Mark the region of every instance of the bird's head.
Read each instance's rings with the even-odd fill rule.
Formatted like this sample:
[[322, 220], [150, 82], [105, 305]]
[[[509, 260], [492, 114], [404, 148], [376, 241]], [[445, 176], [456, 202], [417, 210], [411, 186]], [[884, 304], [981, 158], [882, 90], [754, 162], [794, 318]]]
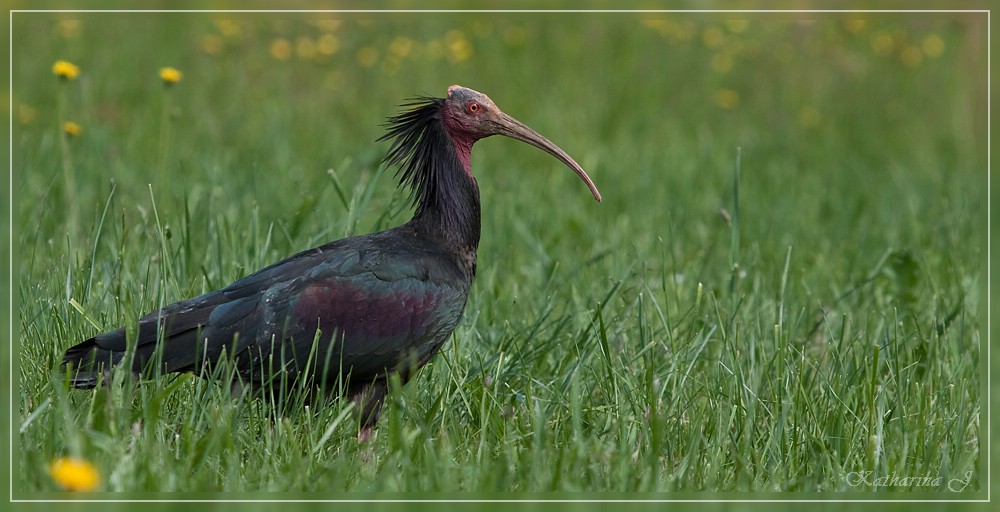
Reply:
[[467, 155], [475, 141], [494, 135], [503, 135], [532, 145], [545, 151], [564, 163], [584, 181], [597, 201], [601, 201], [601, 194], [583, 168], [558, 146], [514, 118], [501, 111], [488, 96], [477, 91], [457, 85], [453, 85], [448, 88], [448, 94], [441, 111], [441, 120], [455, 144], [461, 147]]

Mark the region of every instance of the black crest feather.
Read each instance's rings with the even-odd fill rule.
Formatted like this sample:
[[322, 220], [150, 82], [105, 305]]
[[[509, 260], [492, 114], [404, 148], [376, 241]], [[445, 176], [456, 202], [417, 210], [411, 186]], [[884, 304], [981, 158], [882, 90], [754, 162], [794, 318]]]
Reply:
[[387, 119], [388, 132], [378, 141], [393, 140], [383, 162], [389, 165], [399, 165], [396, 175], [401, 185], [410, 188], [410, 200], [416, 206], [412, 223], [456, 237], [464, 247], [477, 247], [480, 236], [480, 214], [479, 193], [474, 178], [468, 173], [459, 159], [455, 146], [442, 121], [446, 99], [423, 97], [404, 105], [410, 109]]
[[387, 119], [388, 132], [377, 141], [392, 140], [392, 144], [383, 160], [389, 166], [399, 165], [396, 175], [401, 185], [407, 186], [411, 190], [410, 201], [419, 206], [427, 206], [436, 199], [438, 180], [437, 171], [447, 164], [440, 159], [454, 155], [454, 151], [446, 152], [438, 151], [444, 146], [451, 145], [441, 123], [440, 116], [445, 100], [441, 98], [421, 97], [401, 106], [410, 109]]

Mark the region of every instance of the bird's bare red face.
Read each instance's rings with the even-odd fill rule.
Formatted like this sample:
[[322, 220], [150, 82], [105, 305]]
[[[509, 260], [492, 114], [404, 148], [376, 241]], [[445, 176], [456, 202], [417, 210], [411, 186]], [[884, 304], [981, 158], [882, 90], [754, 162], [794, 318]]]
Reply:
[[503, 114], [485, 94], [457, 85], [452, 85], [448, 89], [444, 122], [452, 133], [453, 137], [470, 140], [471, 142], [495, 134], [490, 128], [490, 120], [495, 120], [498, 113]]
[[517, 120], [501, 111], [488, 96], [474, 90], [457, 85], [453, 85], [448, 88], [448, 94], [442, 114], [442, 121], [451, 136], [459, 158], [466, 170], [471, 175], [470, 155], [472, 145], [477, 140], [494, 135], [503, 135], [530, 144], [543, 150], [560, 160], [578, 175], [587, 185], [596, 200], [601, 201], [601, 196], [598, 190], [584, 170], [567, 154], [552, 142]]

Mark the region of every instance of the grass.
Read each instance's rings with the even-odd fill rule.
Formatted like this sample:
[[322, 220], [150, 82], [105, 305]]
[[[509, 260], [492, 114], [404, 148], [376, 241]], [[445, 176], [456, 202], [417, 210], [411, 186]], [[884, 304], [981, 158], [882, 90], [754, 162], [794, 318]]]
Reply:
[[[976, 17], [933, 14], [799, 23], [766, 16], [747, 22], [680, 15], [651, 21], [632, 16], [350, 17], [334, 23], [306, 17], [84, 15], [74, 21], [43, 14], [17, 14], [13, 19], [13, 180], [17, 314], [14, 497], [38, 497], [59, 489], [45, 468], [62, 455], [85, 458], [101, 472], [100, 491], [286, 493], [344, 497], [446, 491], [497, 497], [704, 496], [696, 491], [830, 492], [830, 497], [952, 497], [948, 483], [963, 478], [967, 494], [985, 490], [982, 414], [986, 233], [984, 49]], [[168, 303], [219, 287], [298, 250], [404, 222], [410, 213], [389, 169], [381, 169], [380, 122], [408, 97], [442, 93], [454, 82], [487, 92], [502, 108], [560, 144], [590, 172], [606, 199], [599, 205], [561, 164], [516, 141], [489, 139], [478, 144], [473, 164], [484, 200], [479, 272], [464, 319], [443, 352], [406, 387], [395, 387], [374, 441], [358, 444], [345, 402], [280, 415], [264, 401], [232, 401], [226, 389], [188, 374], [90, 391], [69, 390], [57, 367], [64, 348]], [[58, 80], [49, 69], [60, 58], [81, 66], [78, 80]], [[183, 71], [183, 81], [166, 87], [156, 73], [166, 65]], [[84, 131], [73, 138], [60, 132], [62, 120], [76, 121]]]

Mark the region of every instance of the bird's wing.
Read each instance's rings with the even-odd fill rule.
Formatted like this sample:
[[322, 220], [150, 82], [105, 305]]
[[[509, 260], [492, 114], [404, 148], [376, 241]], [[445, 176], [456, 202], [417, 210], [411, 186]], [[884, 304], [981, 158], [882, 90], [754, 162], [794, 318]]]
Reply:
[[275, 359], [276, 340], [281, 340], [282, 358], [293, 356], [299, 367], [310, 358], [319, 363], [350, 371], [352, 379], [372, 379], [393, 370], [411, 356], [414, 364], [420, 364], [435, 351], [457, 324], [465, 305], [469, 282], [450, 259], [411, 249], [405, 251], [381, 248], [343, 251], [289, 280], [278, 280], [260, 296], [258, 309], [260, 316], [254, 343], [247, 347], [251, 360], [263, 361], [267, 356]]

